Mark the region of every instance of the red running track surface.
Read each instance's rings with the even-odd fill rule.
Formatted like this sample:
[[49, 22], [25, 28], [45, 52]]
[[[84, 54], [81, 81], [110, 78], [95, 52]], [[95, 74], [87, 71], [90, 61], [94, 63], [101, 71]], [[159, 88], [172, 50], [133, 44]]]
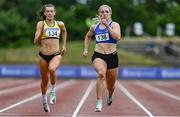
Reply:
[[40, 89], [40, 80], [31, 78], [18, 79], [8, 78], [2, 78], [0, 81], [0, 116], [5, 117], [37, 117], [43, 116], [56, 117], [164, 117], [176, 117], [180, 116], [180, 81], [170, 80], [162, 80], [164, 81], [156, 80], [120, 80], [116, 82], [115, 92], [114, 92], [112, 105], [110, 107], [106, 106], [107, 91], [105, 90], [103, 101], [103, 108], [102, 112], [95, 112], [96, 98], [96, 80], [79, 80], [73, 79], [63, 80], [58, 79], [57, 86], [57, 103], [54, 105], [50, 105], [51, 112], [45, 113], [42, 107], [42, 103]]

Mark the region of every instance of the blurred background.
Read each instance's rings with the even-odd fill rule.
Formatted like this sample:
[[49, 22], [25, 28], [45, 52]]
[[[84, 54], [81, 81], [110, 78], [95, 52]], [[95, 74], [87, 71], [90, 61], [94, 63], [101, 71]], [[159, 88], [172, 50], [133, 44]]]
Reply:
[[[112, 19], [120, 24], [121, 28], [122, 39], [118, 45], [118, 53], [120, 57], [120, 68], [127, 67], [173, 68], [178, 68], [180, 64], [179, 56], [180, 52], [180, 4], [180, 0], [1, 0], [0, 3], [0, 65], [36, 65], [38, 61], [38, 47], [33, 44], [34, 35], [36, 27], [36, 24], [39, 20], [37, 13], [41, 8], [43, 4], [50, 3], [54, 4], [56, 7], [56, 19], [64, 22], [68, 31], [67, 46], [67, 52], [62, 61], [61, 65], [85, 66], [90, 65], [90, 61], [94, 46], [94, 39], [92, 42], [88, 59], [83, 59], [82, 55], [83, 49], [83, 42], [85, 35], [88, 30], [90, 25], [95, 22], [95, 19], [98, 14], [98, 7], [103, 4], [109, 4], [112, 8]], [[179, 73], [178, 77], [180, 77]]]

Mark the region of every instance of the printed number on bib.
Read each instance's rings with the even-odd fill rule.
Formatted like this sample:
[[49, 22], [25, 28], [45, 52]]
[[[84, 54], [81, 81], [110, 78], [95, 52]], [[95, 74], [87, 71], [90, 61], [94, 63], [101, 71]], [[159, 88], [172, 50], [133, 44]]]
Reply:
[[46, 31], [46, 35], [49, 37], [57, 37], [58, 35], [58, 31], [55, 27], [54, 29], [47, 29]]
[[96, 41], [100, 42], [101, 41], [105, 41], [109, 40], [109, 34], [107, 33], [103, 34], [99, 34], [95, 36], [96, 40]]

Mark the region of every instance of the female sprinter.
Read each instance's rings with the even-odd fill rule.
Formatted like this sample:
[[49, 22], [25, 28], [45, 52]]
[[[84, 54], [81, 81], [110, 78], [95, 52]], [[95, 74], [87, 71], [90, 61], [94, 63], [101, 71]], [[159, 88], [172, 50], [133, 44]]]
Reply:
[[98, 75], [98, 79], [96, 85], [97, 101], [96, 110], [94, 111], [99, 112], [103, 111], [102, 110], [102, 101], [104, 88], [103, 81], [104, 83], [104, 79], [106, 79], [107, 89], [108, 90], [107, 105], [110, 106], [112, 102], [114, 89], [115, 89], [115, 82], [118, 76], [118, 62], [117, 47], [117, 43], [121, 38], [120, 29], [120, 25], [116, 22], [112, 21], [111, 17], [112, 13], [112, 10], [110, 6], [106, 5], [101, 5], [98, 10], [100, 18], [100, 19], [99, 23], [96, 24], [91, 26], [85, 37], [84, 42], [84, 50], [83, 55], [85, 58], [87, 57], [89, 45], [91, 40], [94, 35], [95, 37], [96, 43], [93, 56], [92, 57], [92, 64], [95, 68], [96, 71]]
[[[51, 88], [50, 93], [50, 103], [53, 104], [56, 102], [56, 94], [55, 90], [56, 82], [56, 70], [60, 63], [63, 55], [66, 50], [66, 42], [67, 34], [65, 26], [63, 22], [55, 20], [56, 10], [55, 11], [55, 6], [52, 4], [45, 4], [39, 12], [40, 17], [41, 21], [38, 22], [36, 27], [36, 31], [34, 41], [34, 43], [39, 45], [40, 47], [39, 56], [39, 65], [41, 77], [41, 87], [42, 97], [43, 107], [45, 112], [50, 112], [50, 109], [48, 104], [47, 93], [49, 78], [50, 75]], [[60, 50], [59, 44], [60, 34], [61, 32], [62, 39], [62, 49]]]

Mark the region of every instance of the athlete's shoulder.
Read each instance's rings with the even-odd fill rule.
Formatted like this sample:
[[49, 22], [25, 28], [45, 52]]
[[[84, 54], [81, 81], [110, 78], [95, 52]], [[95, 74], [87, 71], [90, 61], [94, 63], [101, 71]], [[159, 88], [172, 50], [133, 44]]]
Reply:
[[92, 24], [89, 29], [90, 31], [94, 32], [96, 25], [97, 24]]
[[44, 25], [44, 21], [38, 21], [37, 24], [37, 28], [42, 28]]
[[37, 25], [43, 25], [44, 23], [44, 21], [42, 20], [40, 21], [39, 22], [38, 20]]
[[62, 21], [57, 21], [58, 25], [60, 26], [64, 26], [64, 22]]
[[120, 24], [118, 22], [112, 21], [112, 25], [115, 26], [119, 26]]
[[95, 30], [95, 29], [99, 24], [99, 22], [95, 24], [92, 24], [90, 28], [91, 30]]
[[95, 28], [96, 26], [96, 24], [93, 24], [89, 27], [91, 28]]

